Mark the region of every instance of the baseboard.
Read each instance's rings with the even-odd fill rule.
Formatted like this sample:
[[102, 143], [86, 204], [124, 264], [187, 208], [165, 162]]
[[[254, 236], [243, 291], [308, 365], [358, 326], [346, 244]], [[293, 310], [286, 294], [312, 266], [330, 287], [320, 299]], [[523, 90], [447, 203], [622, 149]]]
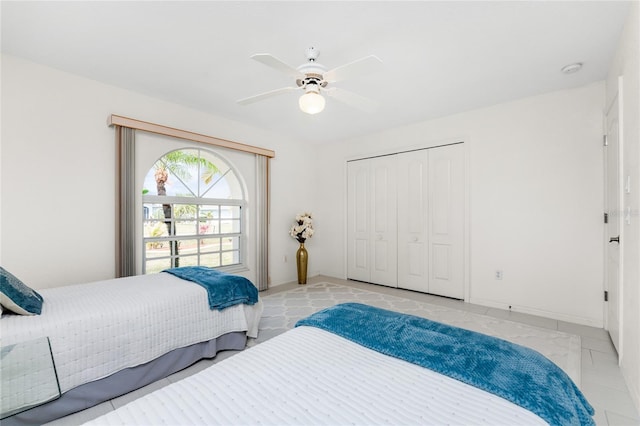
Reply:
[[633, 381], [634, 377], [630, 370], [626, 368], [623, 360], [623, 365], [620, 366], [621, 372], [625, 382], [631, 398], [637, 412], [640, 413], [640, 388], [639, 390], [640, 382], [638, 381]]
[[598, 320], [591, 318], [569, 315], [561, 313], [523, 306], [517, 305], [509, 305], [489, 300], [478, 298], [472, 298], [468, 301], [470, 303], [503, 310], [509, 310], [520, 313], [538, 316], [567, 322], [599, 328], [603, 328], [604, 324], [602, 319]]

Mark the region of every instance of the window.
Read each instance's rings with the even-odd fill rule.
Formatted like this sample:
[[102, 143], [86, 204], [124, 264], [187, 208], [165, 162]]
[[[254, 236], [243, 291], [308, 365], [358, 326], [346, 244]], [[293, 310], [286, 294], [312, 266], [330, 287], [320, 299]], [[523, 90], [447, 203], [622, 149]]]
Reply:
[[243, 247], [244, 212], [245, 202], [243, 188], [238, 176], [228, 164], [213, 152], [202, 149], [182, 149], [168, 152], [156, 162], [146, 175], [143, 188], [143, 274], [154, 273], [171, 267], [200, 265], [214, 267], [225, 267], [242, 264], [244, 258]]

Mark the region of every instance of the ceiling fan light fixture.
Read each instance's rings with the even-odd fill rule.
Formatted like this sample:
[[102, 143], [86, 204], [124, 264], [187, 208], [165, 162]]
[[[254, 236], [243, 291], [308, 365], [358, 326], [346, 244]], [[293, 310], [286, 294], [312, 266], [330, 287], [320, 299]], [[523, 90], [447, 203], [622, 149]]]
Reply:
[[316, 114], [322, 111], [325, 107], [325, 101], [324, 97], [317, 92], [312, 90], [311, 90], [299, 97], [299, 106], [302, 111], [308, 114]]
[[308, 114], [316, 114], [322, 112], [325, 107], [325, 99], [322, 93], [323, 91], [337, 100], [358, 109], [372, 113], [376, 106], [371, 100], [342, 89], [331, 86], [336, 82], [366, 74], [376, 70], [383, 62], [373, 54], [368, 56], [332, 69], [328, 71], [325, 67], [317, 62], [320, 53], [318, 49], [311, 47], [306, 52], [307, 62], [300, 66], [295, 68], [268, 53], [253, 54], [251, 58], [263, 64], [294, 78], [295, 86], [284, 87], [266, 92], [236, 101], [239, 105], [245, 105], [294, 90], [301, 90], [305, 93], [299, 98], [299, 109]]

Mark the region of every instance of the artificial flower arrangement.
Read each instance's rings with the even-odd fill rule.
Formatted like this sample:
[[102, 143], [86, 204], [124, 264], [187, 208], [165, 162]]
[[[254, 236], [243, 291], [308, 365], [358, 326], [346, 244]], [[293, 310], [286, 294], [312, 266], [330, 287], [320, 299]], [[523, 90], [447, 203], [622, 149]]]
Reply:
[[300, 243], [304, 243], [306, 239], [311, 238], [314, 232], [312, 222], [312, 218], [311, 213], [306, 212], [301, 214], [296, 215], [295, 221], [289, 232], [290, 235], [294, 238]]

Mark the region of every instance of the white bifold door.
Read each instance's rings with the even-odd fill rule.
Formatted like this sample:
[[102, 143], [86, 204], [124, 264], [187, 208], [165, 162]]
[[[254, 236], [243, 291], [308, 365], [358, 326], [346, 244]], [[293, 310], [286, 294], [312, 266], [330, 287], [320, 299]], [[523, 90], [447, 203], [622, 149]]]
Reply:
[[349, 162], [348, 165], [348, 278], [397, 287], [397, 222], [396, 199], [396, 178], [395, 155]]
[[398, 154], [398, 217], [403, 219], [398, 221], [398, 287], [460, 299], [464, 299], [464, 208], [465, 204], [464, 187], [464, 155], [462, 143], [436, 148], [406, 153]]
[[464, 298], [465, 259], [464, 243], [465, 204], [464, 151], [462, 143], [440, 147], [420, 150], [348, 163], [348, 278], [403, 288], [460, 299]]

